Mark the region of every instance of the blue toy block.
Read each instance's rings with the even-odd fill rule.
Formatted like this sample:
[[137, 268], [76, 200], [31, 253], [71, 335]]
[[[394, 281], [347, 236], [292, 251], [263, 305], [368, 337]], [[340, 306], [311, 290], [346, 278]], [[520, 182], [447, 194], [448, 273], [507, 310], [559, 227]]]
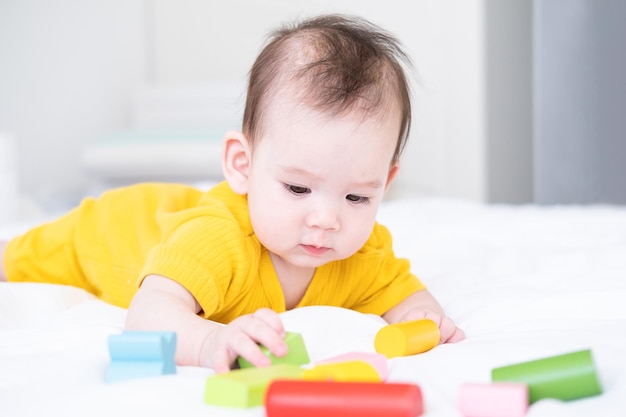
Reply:
[[109, 336], [108, 344], [111, 361], [105, 373], [105, 382], [114, 382], [143, 377], [149, 377], [177, 373], [174, 358], [176, 347], [176, 332], [140, 331], [126, 331], [120, 334]]

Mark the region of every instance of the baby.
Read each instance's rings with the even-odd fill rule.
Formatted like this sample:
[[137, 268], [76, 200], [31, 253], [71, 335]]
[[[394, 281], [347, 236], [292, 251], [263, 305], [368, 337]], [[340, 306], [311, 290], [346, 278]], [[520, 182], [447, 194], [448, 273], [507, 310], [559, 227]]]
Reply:
[[331, 305], [379, 315], [390, 323], [428, 317], [439, 325], [442, 343], [461, 341], [465, 336], [411, 271], [408, 260], [394, 257], [390, 232], [374, 220], [384, 195], [398, 172], [400, 155], [407, 139], [411, 120], [410, 93], [402, 63], [411, 65], [396, 38], [363, 19], [327, 14], [275, 31], [251, 68], [242, 130], [225, 134], [222, 162], [225, 180], [207, 192], [177, 184], [140, 184], [104, 192], [98, 199], [88, 198], [66, 215], [0, 245], [0, 280], [48, 282], [82, 287], [102, 299], [128, 309], [126, 329], [177, 331], [177, 364], [212, 367], [216, 372], [227, 372], [239, 354], [257, 366], [269, 365], [269, 360], [258, 347], [261, 343], [277, 356], [286, 354], [285, 331], [278, 313], [303, 306]]

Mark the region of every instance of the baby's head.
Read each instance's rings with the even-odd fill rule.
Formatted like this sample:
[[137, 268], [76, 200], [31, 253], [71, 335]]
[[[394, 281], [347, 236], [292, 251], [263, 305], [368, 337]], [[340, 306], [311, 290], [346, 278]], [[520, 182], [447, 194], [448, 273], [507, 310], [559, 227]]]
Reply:
[[410, 60], [397, 40], [387, 32], [362, 19], [337, 15], [325, 15], [302, 22], [294, 26], [282, 28], [274, 32], [251, 68], [243, 121], [243, 132], [252, 147], [257, 139], [262, 137], [267, 110], [278, 97], [287, 94], [299, 104], [328, 115], [340, 115], [355, 111], [364, 118], [381, 117], [387, 112], [398, 111], [398, 137], [391, 164], [397, 163], [408, 137], [411, 121], [410, 91], [403, 65], [411, 66]]
[[223, 157], [224, 175], [234, 192], [247, 196], [251, 224], [257, 238], [270, 253], [274, 267], [292, 276], [298, 270], [304, 273], [327, 263], [349, 257], [361, 249], [372, 233], [377, 211], [386, 190], [398, 171], [398, 161], [409, 131], [411, 113], [408, 87], [402, 64], [407, 58], [394, 38], [365, 21], [337, 16], [322, 16], [276, 32], [255, 62], [251, 71], [242, 132], [230, 132], [226, 134]]

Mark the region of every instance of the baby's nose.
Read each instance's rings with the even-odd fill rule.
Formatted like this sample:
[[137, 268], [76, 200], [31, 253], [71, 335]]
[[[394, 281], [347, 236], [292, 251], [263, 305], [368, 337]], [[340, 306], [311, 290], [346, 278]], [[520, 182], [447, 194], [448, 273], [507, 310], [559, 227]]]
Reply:
[[338, 230], [340, 227], [340, 217], [338, 208], [331, 204], [320, 204], [312, 207], [307, 217], [307, 226], [313, 228], [318, 228], [326, 230]]

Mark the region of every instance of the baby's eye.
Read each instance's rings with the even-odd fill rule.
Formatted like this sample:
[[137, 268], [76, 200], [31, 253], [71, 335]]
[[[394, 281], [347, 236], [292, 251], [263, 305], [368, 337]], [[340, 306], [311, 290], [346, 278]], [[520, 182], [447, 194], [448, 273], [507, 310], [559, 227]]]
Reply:
[[285, 184], [285, 189], [286, 189], [293, 194], [298, 195], [302, 195], [310, 193], [310, 188], [294, 185]]
[[346, 198], [347, 200], [354, 203], [368, 203], [369, 201], [369, 197], [360, 196], [352, 194], [350, 194], [346, 196]]

